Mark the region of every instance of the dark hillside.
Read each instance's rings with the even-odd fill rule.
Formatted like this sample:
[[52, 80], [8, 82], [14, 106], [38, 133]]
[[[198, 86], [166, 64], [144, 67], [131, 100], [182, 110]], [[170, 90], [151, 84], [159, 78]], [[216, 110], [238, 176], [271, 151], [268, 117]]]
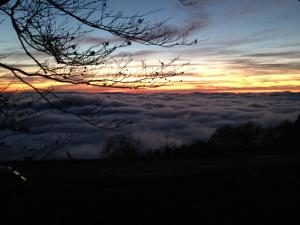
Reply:
[[2, 224], [175, 224], [185, 224], [193, 222], [207, 224], [300, 224], [298, 214], [300, 207], [300, 165], [300, 156], [292, 155], [284, 157], [273, 155], [252, 157], [235, 157], [215, 159], [131, 162], [87, 161], [58, 161], [17, 163], [13, 166], [18, 168], [28, 178], [28, 182], [16, 186], [13, 193], [2, 196], [1, 212], [5, 212], [1, 216]]

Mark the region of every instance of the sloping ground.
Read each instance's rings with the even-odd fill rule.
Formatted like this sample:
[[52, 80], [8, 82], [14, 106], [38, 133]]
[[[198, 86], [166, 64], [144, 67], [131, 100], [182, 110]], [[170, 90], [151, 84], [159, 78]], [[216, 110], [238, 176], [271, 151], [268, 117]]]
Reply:
[[194, 160], [124, 162], [102, 161], [58, 161], [13, 163], [14, 167], [19, 169], [27, 178], [28, 182], [14, 186], [1, 200], [1, 224], [132, 224], [257, 224], [300, 224], [300, 156], [288, 156], [268, 155], [266, 156], [236, 157]]

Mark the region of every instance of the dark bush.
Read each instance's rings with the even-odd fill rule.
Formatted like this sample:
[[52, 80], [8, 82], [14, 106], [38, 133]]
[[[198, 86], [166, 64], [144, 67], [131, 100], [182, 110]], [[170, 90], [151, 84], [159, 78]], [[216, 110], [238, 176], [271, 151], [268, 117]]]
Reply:
[[114, 136], [107, 141], [104, 146], [105, 153], [112, 159], [147, 159], [151, 160], [170, 159], [176, 159], [210, 157], [226, 156], [240, 154], [283, 154], [298, 153], [300, 144], [300, 114], [298, 119], [294, 122], [285, 121], [273, 127], [267, 128], [252, 122], [234, 126], [225, 126], [218, 129], [213, 133], [208, 141], [196, 140], [192, 143], [178, 146], [167, 139], [166, 144], [157, 149], [152, 150], [141, 154], [141, 141], [129, 134]]
[[264, 141], [265, 134], [265, 130], [259, 125], [251, 122], [247, 123], [236, 126], [225, 126], [216, 130], [209, 140], [209, 143], [212, 147], [220, 149], [230, 151], [252, 151], [257, 148], [261, 147]]
[[110, 138], [106, 141], [104, 145], [103, 152], [105, 154], [111, 159], [112, 159], [133, 160], [138, 158], [141, 148], [141, 143], [139, 139], [130, 134], [127, 134], [123, 135], [117, 135]]

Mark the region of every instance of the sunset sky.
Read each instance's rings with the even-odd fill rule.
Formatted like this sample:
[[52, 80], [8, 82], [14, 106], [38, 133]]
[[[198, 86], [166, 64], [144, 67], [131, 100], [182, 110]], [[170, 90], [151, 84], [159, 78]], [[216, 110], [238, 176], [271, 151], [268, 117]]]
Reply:
[[[194, 6], [184, 6], [175, 0], [138, 0], [113, 0], [108, 2], [111, 8], [124, 11], [129, 13], [134, 13], [138, 10], [145, 12], [160, 9], [164, 9], [149, 16], [149, 20], [156, 22], [171, 18], [168, 24], [182, 30], [193, 27], [193, 32], [189, 35], [190, 40], [199, 39], [198, 44], [190, 46], [180, 46], [172, 48], [162, 48], [154, 46], [144, 46], [137, 44], [121, 49], [127, 53], [132, 53], [136, 62], [143, 58], [150, 63], [157, 63], [158, 59], [166, 60], [179, 56], [179, 63], [189, 62], [190, 65], [185, 67], [185, 75], [177, 78], [184, 82], [176, 82], [171, 86], [145, 91], [200, 92], [259, 92], [282, 91], [300, 91], [300, 2], [296, 0], [245, 0], [241, 1], [231, 0], [195, 0]], [[8, 21], [4, 21], [0, 26], [0, 56], [9, 55], [5, 60], [11, 64], [17, 64], [28, 70], [32, 69], [32, 62], [27, 59], [21, 49]], [[92, 92], [105, 91], [121, 91], [117, 89], [98, 89], [81, 86], [72, 87], [60, 85], [57, 90], [66, 90]], [[86, 44], [93, 44], [99, 40], [114, 38], [98, 32], [92, 32], [85, 39]], [[39, 87], [45, 87], [50, 84], [38, 78], [32, 81]], [[15, 84], [13, 88], [24, 91], [24, 85]], [[0, 75], [5, 75], [6, 71], [0, 69]], [[144, 89], [137, 92], [145, 92]]]

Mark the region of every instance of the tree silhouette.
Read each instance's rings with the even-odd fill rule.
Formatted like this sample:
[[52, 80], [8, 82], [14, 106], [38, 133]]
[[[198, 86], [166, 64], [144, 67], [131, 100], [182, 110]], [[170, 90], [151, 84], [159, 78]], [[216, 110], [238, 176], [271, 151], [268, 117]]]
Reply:
[[126, 134], [124, 135], [117, 135], [110, 138], [105, 142], [103, 148], [103, 152], [107, 157], [111, 159], [132, 160], [138, 159], [141, 149], [141, 141], [137, 138], [135, 137], [131, 134]]
[[[176, 60], [166, 63], [162, 62], [157, 66], [149, 68], [144, 61], [138, 71], [129, 71], [128, 66], [133, 58], [121, 56], [118, 50], [136, 43], [147, 45], [169, 47], [192, 43], [186, 41], [187, 31], [178, 31], [166, 25], [166, 20], [152, 25], [146, 18], [156, 12], [150, 12], [143, 14], [127, 15], [123, 12], [116, 12], [110, 9], [106, 0], [62, 0], [58, 1], [46, 0], [18, 0], [16, 1], [0, 1], [0, 10], [2, 14], [9, 18], [12, 27], [26, 56], [34, 62], [37, 70], [31, 71], [6, 63], [0, 62], [0, 67], [11, 72], [12, 75], [42, 95], [42, 90], [34, 86], [29, 78], [37, 78], [76, 85], [81, 84], [102, 87], [131, 88], [144, 87], [156, 87], [166, 83], [167, 78], [177, 75], [177, 67], [173, 65]], [[101, 34], [108, 33], [119, 39], [118, 43], [112, 43], [108, 40], [99, 39], [99, 43], [91, 46], [83, 46], [81, 42], [91, 30], [98, 30]]]
[[[28, 104], [34, 104], [33, 95], [24, 95], [17, 93], [6, 93], [12, 84], [21, 82], [29, 87], [39, 95], [38, 100], [42, 99], [54, 108], [64, 113], [72, 114], [91, 125], [100, 128], [113, 128], [127, 122], [118, 118], [111, 121], [102, 121], [101, 116], [101, 107], [93, 108], [83, 114], [72, 109], [73, 103], [56, 94], [51, 88], [42, 88], [36, 84], [47, 81], [72, 85], [86, 85], [96, 87], [128, 88], [157, 87], [169, 84], [170, 78], [179, 74], [184, 64], [177, 64], [177, 57], [167, 62], [158, 61], [157, 65], [148, 65], [145, 61], [141, 61], [139, 66], [132, 70], [133, 59], [130, 55], [122, 54], [120, 50], [127, 48], [136, 43], [149, 46], [172, 47], [179, 45], [188, 45], [196, 42], [185, 39], [189, 35], [190, 28], [179, 31], [167, 25], [167, 20], [156, 23], [151, 23], [150, 19], [157, 11], [127, 15], [122, 11], [116, 11], [110, 8], [107, 0], [0, 0], [0, 25], [6, 19], [16, 36], [22, 51], [22, 55], [28, 60], [30, 66], [23, 66], [17, 63], [12, 64], [9, 55], [0, 54], [0, 96], [0, 148], [6, 148], [6, 139], [16, 134], [29, 131], [31, 127], [28, 122], [40, 114], [28, 111], [20, 110], [19, 102], [25, 99]], [[24, 146], [25, 157], [31, 158], [35, 157], [42, 158], [45, 154], [52, 153], [53, 146], [62, 145], [59, 138], [54, 144], [46, 145], [34, 150], [31, 146]], [[97, 31], [98, 36], [95, 44], [88, 44], [89, 34], [93, 31]], [[107, 34], [111, 35], [107, 40], [103, 38]], [[90, 116], [97, 114], [97, 118]], [[46, 147], [51, 151], [45, 151]]]
[[[152, 24], [149, 18], [158, 11], [128, 15], [123, 11], [116, 11], [110, 8], [107, 0], [60, 0], [56, 1], [50, 0], [0, 0], [0, 14], [7, 19], [19, 42], [23, 53], [32, 64], [30, 68], [25, 67], [5, 61], [5, 57], [0, 58], [0, 68], [14, 78], [14, 82], [20, 82], [28, 86], [37, 93], [48, 103], [55, 108], [67, 113], [73, 114], [94, 126], [103, 127], [103, 126], [77, 113], [62, 108], [57, 102], [65, 102], [49, 88], [42, 88], [35, 84], [36, 79], [40, 83], [47, 81], [72, 85], [86, 85], [96, 87], [126, 88], [157, 87], [170, 84], [170, 78], [182, 73], [183, 64], [177, 63], [178, 57], [166, 62], [159, 61], [156, 65], [148, 65], [145, 61], [141, 61], [139, 66], [134, 65], [133, 58], [129, 55], [123, 54], [119, 51], [136, 43], [149, 46], [172, 47], [179, 45], [190, 45], [197, 41], [188, 41], [187, 37], [192, 27], [182, 31], [178, 30], [167, 25], [167, 20]], [[91, 31], [97, 31], [99, 36], [96, 44], [89, 44], [84, 40], [87, 40]], [[113, 38], [102, 39], [102, 35], [110, 34]], [[117, 127], [121, 121], [117, 121]], [[2, 80], [8, 79], [5, 76]]]
[[[4, 93], [5, 88], [1, 87], [0, 88], [0, 131], [4, 131], [0, 133], [0, 150], [4, 148], [8, 147], [6, 143], [6, 139], [16, 134], [17, 133], [26, 132], [30, 129], [27, 125], [27, 121], [38, 115], [36, 114], [31, 114], [33, 113], [25, 110], [19, 110], [18, 107], [17, 103], [20, 99], [19, 95], [12, 94], [8, 94]], [[29, 101], [28, 104], [30, 104]]]

